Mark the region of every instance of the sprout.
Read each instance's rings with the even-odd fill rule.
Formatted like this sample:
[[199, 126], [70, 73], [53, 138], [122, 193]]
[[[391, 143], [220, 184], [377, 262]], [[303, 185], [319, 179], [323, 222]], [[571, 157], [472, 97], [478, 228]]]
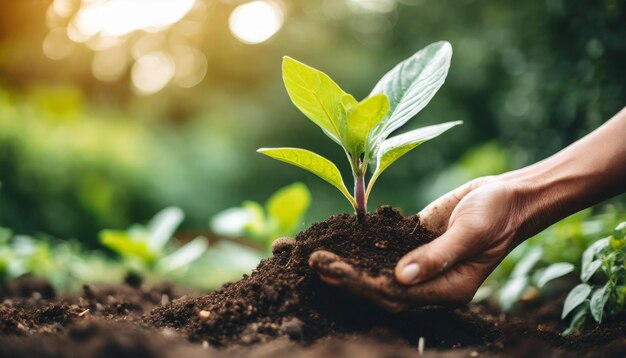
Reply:
[[[424, 108], [444, 82], [448, 72], [452, 51], [451, 44], [443, 41], [429, 45], [395, 67], [382, 77], [369, 96], [360, 102], [344, 91], [326, 74], [288, 57], [283, 58], [283, 79], [288, 93], [295, 106], [312, 121], [320, 127], [325, 134], [342, 147], [350, 164], [354, 180], [354, 192], [349, 192], [336, 165], [327, 159], [308, 150], [297, 148], [260, 148], [258, 152], [309, 171], [336, 187], [350, 201], [359, 219], [366, 215], [367, 200], [374, 184], [383, 171], [399, 158], [421, 144], [438, 136], [461, 122], [449, 122], [417, 129], [389, 138], [392, 133], [402, 126]], [[366, 187], [365, 178], [369, 164], [373, 172]]]

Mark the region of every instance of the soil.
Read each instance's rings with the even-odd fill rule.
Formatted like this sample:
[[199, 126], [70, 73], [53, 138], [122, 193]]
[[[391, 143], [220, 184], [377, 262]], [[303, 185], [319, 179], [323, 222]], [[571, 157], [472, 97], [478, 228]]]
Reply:
[[167, 283], [152, 287], [143, 286], [140, 279], [134, 278], [121, 285], [96, 287], [85, 285], [80, 295], [59, 296], [44, 281], [21, 280], [0, 292], [4, 300], [0, 306], [0, 357], [86, 357], [167, 357], [222, 356], [261, 357], [374, 356], [389, 357], [418, 356], [420, 341], [425, 342], [425, 353], [449, 356], [626, 356], [626, 316], [617, 317], [601, 326], [588, 326], [583, 333], [564, 337], [558, 334], [565, 328], [559, 317], [562, 299], [537, 306], [531, 303], [523, 305], [517, 313], [507, 316], [487, 304], [474, 304], [454, 309], [429, 307], [398, 314], [389, 313], [323, 282], [308, 266], [308, 258], [313, 251], [323, 249], [334, 252], [368, 274], [393, 276], [394, 265], [405, 253], [433, 239], [433, 235], [421, 226], [417, 216], [406, 217], [388, 207], [382, 207], [362, 221], [346, 214], [334, 216], [298, 234], [294, 245], [261, 262], [251, 274], [206, 295], [188, 295]]

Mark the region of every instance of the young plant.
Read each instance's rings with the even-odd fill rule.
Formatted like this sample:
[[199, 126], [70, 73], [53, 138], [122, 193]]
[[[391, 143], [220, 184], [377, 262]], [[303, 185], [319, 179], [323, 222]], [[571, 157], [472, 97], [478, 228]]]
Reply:
[[605, 317], [621, 312], [625, 309], [626, 301], [626, 221], [617, 225], [612, 235], [597, 241], [583, 253], [581, 263], [581, 273], [580, 278], [582, 282], [573, 288], [568, 295], [564, 303], [562, 314], [562, 319], [573, 313], [572, 319], [569, 327], [563, 334], [568, 334], [580, 329], [589, 315], [598, 323], [602, 322]]
[[303, 217], [310, 206], [311, 196], [309, 189], [302, 183], [294, 183], [280, 189], [270, 196], [264, 207], [253, 201], [246, 201], [239, 207], [227, 209], [215, 215], [211, 221], [211, 228], [215, 233], [225, 237], [247, 237], [263, 247], [265, 251], [270, 252], [272, 242], [277, 238], [293, 235], [302, 224]]
[[[283, 80], [291, 101], [301, 112], [322, 129], [325, 134], [342, 147], [350, 164], [354, 180], [354, 193], [349, 192], [336, 165], [318, 154], [299, 148], [260, 148], [258, 152], [309, 171], [336, 187], [350, 202], [359, 218], [365, 217], [367, 200], [374, 184], [383, 171], [399, 158], [421, 144], [436, 137], [462, 122], [458, 121], [425, 127], [387, 138], [425, 107], [445, 81], [450, 64], [452, 49], [448, 42], [443, 41], [429, 45], [395, 67], [382, 77], [369, 96], [360, 102], [344, 91], [326, 74], [288, 57], [284, 57], [282, 66]], [[365, 181], [367, 170], [371, 164], [373, 172], [366, 187]]]
[[131, 270], [147, 274], [154, 273], [166, 274], [186, 267], [201, 256], [208, 249], [208, 240], [200, 236], [183, 246], [178, 248], [171, 242], [173, 234], [184, 218], [182, 210], [175, 207], [170, 207], [158, 212], [146, 226], [134, 225], [125, 231], [103, 230], [100, 234], [100, 241], [103, 245], [117, 253], [125, 259]]

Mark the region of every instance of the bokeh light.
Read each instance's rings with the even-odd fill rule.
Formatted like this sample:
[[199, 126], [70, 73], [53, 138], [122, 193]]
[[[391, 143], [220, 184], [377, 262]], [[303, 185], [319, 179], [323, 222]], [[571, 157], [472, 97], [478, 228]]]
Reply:
[[106, 36], [122, 36], [137, 30], [158, 31], [182, 19], [193, 7], [195, 0], [179, 0], [175, 1], [167, 0], [110, 0], [106, 1], [83, 1], [84, 5], [75, 16], [72, 22], [76, 29], [86, 38], [99, 34]]
[[234, 9], [229, 19], [229, 23], [230, 29], [234, 36], [241, 41], [248, 44], [257, 44], [266, 41], [279, 31], [283, 24], [284, 16], [281, 6], [274, 2], [260, 0], [240, 5]]
[[150, 94], [158, 92], [168, 84], [175, 74], [175, 65], [173, 60], [169, 54], [161, 51], [157, 51], [146, 54], [138, 59], [133, 66], [131, 74], [132, 83], [139, 94]]

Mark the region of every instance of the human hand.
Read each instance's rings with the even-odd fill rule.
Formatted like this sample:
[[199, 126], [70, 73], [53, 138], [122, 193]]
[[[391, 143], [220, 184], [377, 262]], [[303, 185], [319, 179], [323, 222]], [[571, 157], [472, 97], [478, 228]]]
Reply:
[[336, 254], [324, 250], [311, 253], [309, 265], [320, 274], [322, 280], [330, 284], [343, 287], [355, 294], [370, 300], [390, 311], [401, 311], [413, 306], [430, 305], [455, 305], [469, 302], [482, 282], [510, 251], [523, 239], [522, 221], [525, 204], [518, 184], [503, 177], [487, 177], [474, 180], [439, 198], [419, 213], [421, 224], [441, 236], [427, 244], [419, 247], [405, 255], [398, 263], [395, 269], [395, 279], [384, 276], [373, 277], [356, 269]]

